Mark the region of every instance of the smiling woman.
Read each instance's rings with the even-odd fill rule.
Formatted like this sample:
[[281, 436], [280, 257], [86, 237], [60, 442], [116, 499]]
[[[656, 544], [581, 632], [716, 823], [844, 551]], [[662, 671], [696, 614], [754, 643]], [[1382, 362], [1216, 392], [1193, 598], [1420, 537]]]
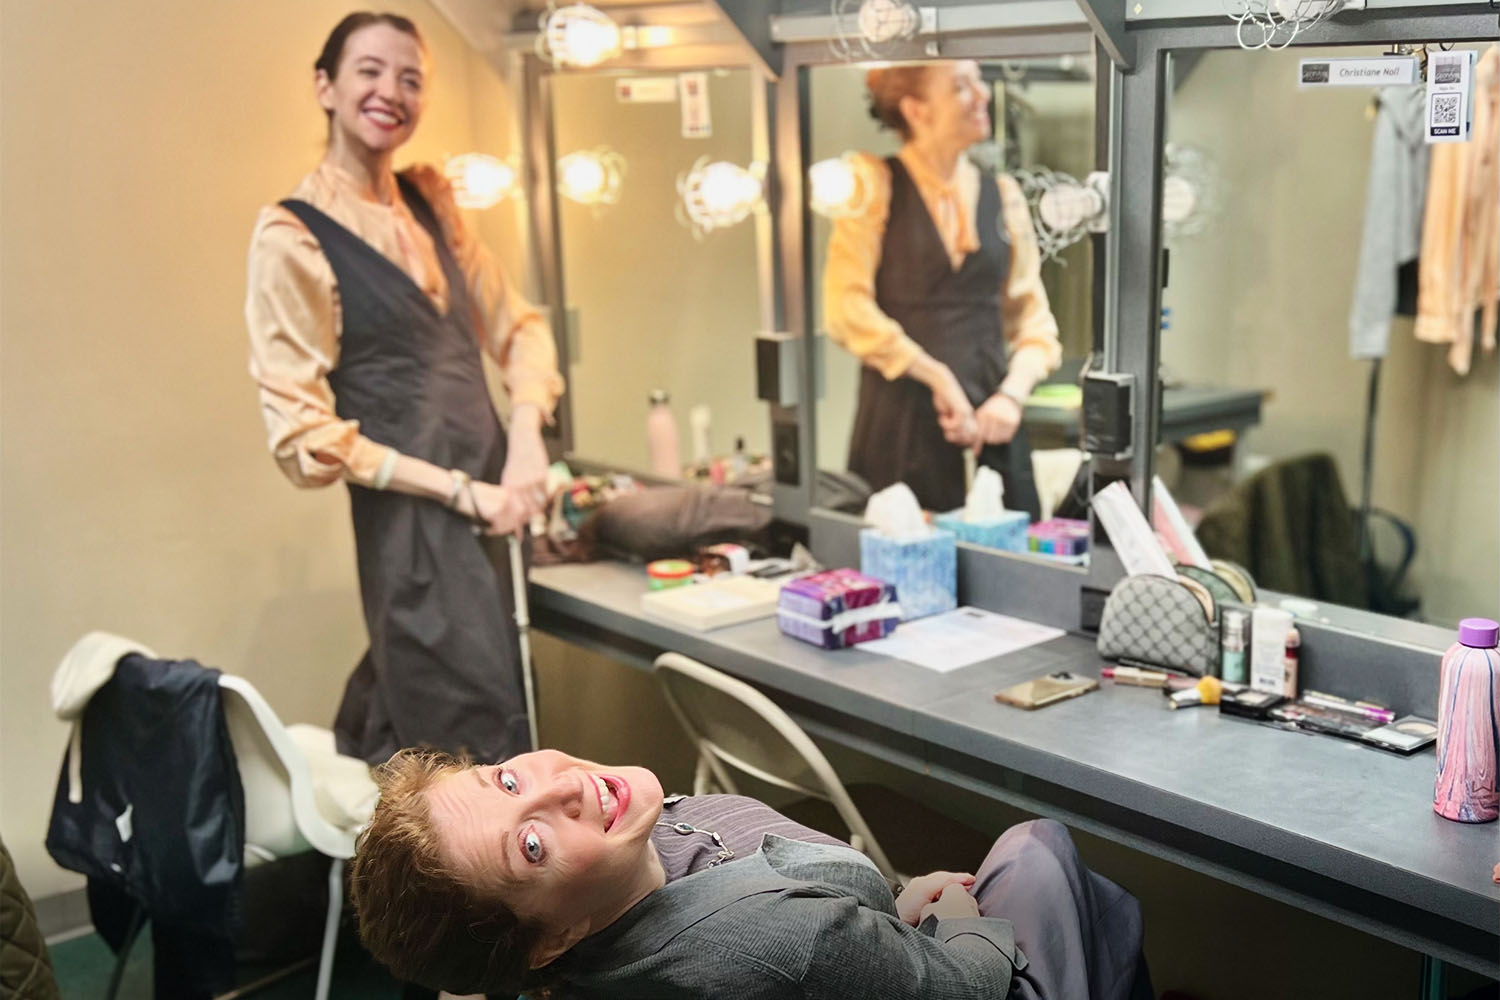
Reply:
[[[314, 64], [314, 93], [328, 120], [328, 146], [322, 162], [284, 202], [262, 209], [252, 239], [246, 309], [252, 360], [271, 450], [287, 477], [303, 488], [348, 483], [370, 649], [351, 677], [335, 725], [339, 750], [378, 763], [404, 745], [425, 744], [499, 759], [529, 744], [506, 547], [491, 537], [512, 532], [539, 509], [547, 462], [540, 432], [562, 390], [551, 333], [541, 315], [513, 290], [500, 268], [469, 230], [440, 171], [424, 164], [395, 173], [392, 160], [421, 122], [430, 60], [418, 29], [403, 16], [363, 12], [349, 15], [333, 29]], [[509, 433], [502, 429], [486, 386], [481, 351], [499, 363], [513, 405]]]
[[1046, 821], [1023, 824], [1004, 833], [975, 874], [940, 872], [919, 876], [895, 896], [871, 861], [838, 841], [795, 823], [756, 800], [734, 795], [664, 796], [655, 775], [639, 767], [605, 767], [550, 750], [522, 755], [498, 765], [475, 765], [427, 751], [404, 751], [378, 770], [382, 796], [354, 858], [350, 888], [365, 946], [403, 979], [455, 992], [560, 997], [629, 996], [939, 1000], [978, 997], [1131, 999], [1154, 995], [1143, 965], [1139, 906], [1127, 892], [1083, 867], [1063, 826]]

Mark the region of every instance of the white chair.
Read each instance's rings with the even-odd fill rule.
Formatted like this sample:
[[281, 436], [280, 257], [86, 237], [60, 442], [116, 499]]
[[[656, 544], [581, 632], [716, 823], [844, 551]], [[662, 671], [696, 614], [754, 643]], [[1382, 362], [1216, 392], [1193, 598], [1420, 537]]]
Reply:
[[694, 781], [693, 794], [703, 794], [715, 788], [728, 793], [738, 792], [727, 767], [772, 785], [830, 802], [850, 831], [850, 845], [869, 856], [889, 882], [902, 880], [881, 848], [826, 757], [800, 727], [768, 697], [747, 684], [679, 653], [664, 653], [656, 659], [653, 670], [668, 703], [699, 752]]
[[[329, 903], [324, 930], [316, 991], [317, 1000], [326, 1000], [329, 991], [337, 930], [343, 903], [342, 866], [354, 853], [356, 837], [373, 811], [379, 793], [364, 761], [339, 755], [330, 731], [310, 725], [285, 726], [259, 692], [244, 678], [221, 673], [219, 680], [223, 710], [245, 797], [245, 867], [316, 850], [332, 860], [328, 877]], [[70, 796], [78, 791], [81, 748], [81, 717], [90, 697], [110, 679], [120, 658], [135, 652], [156, 659], [150, 648], [110, 633], [90, 632], [67, 652], [53, 677], [52, 704], [59, 717], [74, 722], [70, 760]], [[121, 952], [108, 995], [113, 996], [141, 921], [137, 919]], [[235, 991], [237, 996], [258, 988], [302, 967], [301, 963]]]
[[315, 1000], [326, 1000], [329, 991], [338, 926], [343, 904], [342, 867], [354, 854], [356, 837], [373, 811], [379, 793], [364, 761], [337, 754], [330, 731], [310, 725], [284, 726], [268, 703], [246, 679], [224, 673], [219, 677], [226, 722], [238, 762], [245, 802], [245, 866], [315, 850], [331, 859], [328, 880], [329, 901], [320, 958]]

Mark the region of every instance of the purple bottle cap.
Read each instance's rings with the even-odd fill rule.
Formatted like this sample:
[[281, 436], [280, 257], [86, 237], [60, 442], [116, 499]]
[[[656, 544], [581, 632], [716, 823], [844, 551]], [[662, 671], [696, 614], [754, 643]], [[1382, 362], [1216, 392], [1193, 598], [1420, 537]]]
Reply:
[[1462, 645], [1479, 649], [1494, 648], [1500, 645], [1500, 623], [1484, 618], [1467, 618], [1459, 623], [1458, 639]]

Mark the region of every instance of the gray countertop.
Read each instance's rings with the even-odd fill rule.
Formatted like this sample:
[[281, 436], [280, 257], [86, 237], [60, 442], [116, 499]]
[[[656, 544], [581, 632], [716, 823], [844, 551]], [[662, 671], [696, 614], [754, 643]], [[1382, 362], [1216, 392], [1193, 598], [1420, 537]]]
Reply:
[[674, 649], [847, 721], [867, 741], [891, 740], [938, 772], [956, 771], [975, 784], [1013, 788], [1031, 781], [1027, 795], [1039, 803], [1085, 801], [1085, 812], [1107, 833], [1115, 826], [1169, 857], [1220, 855], [1196, 866], [1264, 890], [1283, 883], [1292, 901], [1411, 945], [1462, 962], [1492, 976], [1500, 974], [1500, 889], [1488, 876], [1500, 856], [1500, 826], [1455, 824], [1431, 812], [1435, 759], [1431, 751], [1405, 758], [1334, 738], [1276, 730], [1202, 708], [1170, 711], [1159, 691], [1102, 683], [1100, 691], [1031, 712], [996, 703], [992, 693], [1007, 685], [1060, 669], [1097, 676], [1101, 664], [1091, 640], [1072, 636], [944, 674], [862, 650], [824, 651], [781, 634], [771, 618], [700, 634], [645, 617], [638, 603], [647, 586], [640, 568], [606, 563], [540, 568], [532, 572], [534, 618], [546, 629], [569, 623], [651, 649]]

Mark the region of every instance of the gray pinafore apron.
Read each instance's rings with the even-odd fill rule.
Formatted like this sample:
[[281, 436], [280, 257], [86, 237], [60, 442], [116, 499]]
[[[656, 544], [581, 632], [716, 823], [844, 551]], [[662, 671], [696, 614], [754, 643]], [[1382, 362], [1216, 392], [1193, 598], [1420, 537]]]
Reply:
[[[503, 539], [478, 539], [465, 519], [434, 501], [349, 483], [362, 599], [370, 647], [348, 681], [334, 727], [339, 751], [378, 764], [403, 747], [425, 745], [493, 762], [530, 748], [508, 555]], [[494, 483], [501, 479], [507, 443], [485, 383], [474, 312], [465, 281], [429, 205], [406, 178], [397, 177], [404, 202], [432, 238], [449, 287], [449, 309], [444, 315], [403, 270], [345, 227], [304, 201], [282, 202], [315, 236], [335, 275], [342, 311], [341, 355], [329, 376], [339, 417], [359, 421], [362, 434], [405, 454]]]
[[[889, 158], [891, 202], [875, 284], [875, 302], [923, 349], [950, 368], [976, 408], [998, 390], [1008, 368], [1000, 299], [1010, 269], [1010, 247], [1002, 235], [1000, 198], [997, 187], [986, 174], [981, 184], [977, 211], [979, 247], [954, 271], [936, 226], [912, 179], [897, 156]], [[863, 366], [848, 465], [876, 491], [899, 481], [909, 484], [923, 508], [940, 512], [960, 508], [965, 500], [963, 449], [944, 440], [928, 387], [907, 376], [888, 381], [874, 368]], [[1029, 442], [1023, 425], [1009, 444], [985, 446], [977, 462], [1002, 474], [1006, 509], [1026, 510], [1036, 519], [1040, 508], [1032, 470]]]

